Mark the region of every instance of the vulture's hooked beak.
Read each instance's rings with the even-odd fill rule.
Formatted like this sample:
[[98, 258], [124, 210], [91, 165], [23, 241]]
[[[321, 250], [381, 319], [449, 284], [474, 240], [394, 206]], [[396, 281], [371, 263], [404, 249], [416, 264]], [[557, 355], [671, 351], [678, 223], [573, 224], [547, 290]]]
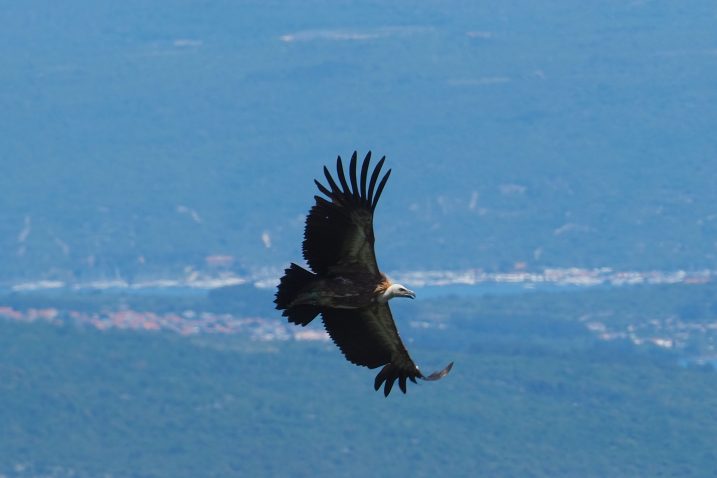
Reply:
[[406, 297], [408, 297], [412, 299], [415, 299], [416, 295], [414, 291], [406, 289]]

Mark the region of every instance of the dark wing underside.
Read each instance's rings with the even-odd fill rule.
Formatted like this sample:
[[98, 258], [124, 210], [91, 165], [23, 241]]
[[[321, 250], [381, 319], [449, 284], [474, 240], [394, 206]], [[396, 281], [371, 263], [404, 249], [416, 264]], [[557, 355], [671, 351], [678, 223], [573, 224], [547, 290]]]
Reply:
[[337, 159], [338, 185], [325, 166], [324, 172], [329, 188], [315, 180], [317, 187], [328, 199], [315, 195], [316, 202], [307, 216], [304, 236], [303, 249], [304, 258], [314, 272], [322, 275], [337, 265], [358, 265], [376, 275], [379, 273], [374, 250], [373, 213], [390, 174], [391, 169], [378, 181], [385, 157], [378, 162], [370, 177], [368, 177], [371, 155], [369, 151], [362, 164], [359, 177], [357, 169], [357, 153], [353, 152], [349, 167], [349, 180], [345, 177], [341, 157]]
[[398, 333], [388, 304], [378, 304], [362, 309], [326, 309], [321, 312], [326, 330], [348, 360], [354, 364], [373, 368], [384, 366], [376, 377], [374, 386], [377, 391], [385, 382], [384, 395], [387, 397], [397, 379], [401, 390], [405, 394], [407, 379], [415, 383], [417, 378], [428, 380], [439, 380], [451, 370], [452, 363], [442, 370], [427, 377], [423, 375], [410, 357]]

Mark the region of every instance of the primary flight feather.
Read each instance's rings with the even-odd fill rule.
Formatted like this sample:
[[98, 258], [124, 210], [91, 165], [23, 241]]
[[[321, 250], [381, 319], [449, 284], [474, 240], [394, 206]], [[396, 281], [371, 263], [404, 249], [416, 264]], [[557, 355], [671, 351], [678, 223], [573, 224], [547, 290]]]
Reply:
[[306, 219], [303, 246], [303, 255], [311, 271], [292, 263], [281, 279], [276, 295], [276, 308], [294, 324], [305, 326], [320, 314], [328, 333], [349, 362], [371, 368], [383, 367], [376, 377], [374, 386], [377, 391], [384, 384], [384, 395], [388, 396], [396, 380], [405, 394], [407, 380], [439, 380], [451, 370], [453, 363], [438, 372], [424, 376], [409, 355], [397, 331], [388, 302], [393, 297], [415, 298], [414, 292], [399, 284], [394, 284], [379, 270], [374, 250], [373, 214], [390, 174], [390, 168], [379, 181], [385, 157], [378, 162], [369, 177], [371, 151], [363, 160], [359, 177], [357, 167], [357, 153], [353, 152], [350, 162], [347, 179], [341, 158], [337, 159], [337, 183], [327, 168], [323, 170], [328, 187], [315, 180], [316, 186], [327, 197], [315, 196], [315, 202]]

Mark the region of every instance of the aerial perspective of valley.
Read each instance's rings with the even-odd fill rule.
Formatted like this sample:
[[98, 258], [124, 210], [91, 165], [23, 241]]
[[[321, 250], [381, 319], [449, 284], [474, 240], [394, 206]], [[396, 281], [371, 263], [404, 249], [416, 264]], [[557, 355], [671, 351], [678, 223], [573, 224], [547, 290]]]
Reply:
[[[121, 2], [25, 0], [0, 8], [0, 300], [0, 478], [465, 477], [717, 477], [717, 49], [714, 1], [641, 0], [504, 2], [456, 0], [443, 2], [323, 0], [181, 2], [129, 0]], [[409, 290], [389, 301], [395, 329], [384, 319], [380, 333], [363, 328], [320, 316], [304, 327], [292, 324], [275, 305], [277, 285], [292, 263], [315, 270], [351, 229], [344, 220], [316, 213], [320, 193], [337, 203], [363, 204], [369, 168], [350, 168], [339, 192], [327, 194], [314, 181], [334, 189], [325, 173], [369, 154], [390, 181], [372, 173], [367, 195], [381, 192], [370, 223], [361, 208], [361, 237], [371, 238], [379, 271]], [[374, 386], [379, 369], [366, 368], [389, 359], [441, 381], [399, 382], [388, 396]], [[325, 226], [306, 233], [307, 213]], [[345, 287], [343, 272], [330, 278]]]

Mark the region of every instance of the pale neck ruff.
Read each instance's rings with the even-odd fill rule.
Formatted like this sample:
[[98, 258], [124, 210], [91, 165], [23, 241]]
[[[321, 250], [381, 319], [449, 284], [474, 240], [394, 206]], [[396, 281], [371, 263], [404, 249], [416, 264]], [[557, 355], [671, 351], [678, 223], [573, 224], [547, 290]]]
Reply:
[[385, 289], [382, 293], [378, 295], [376, 299], [378, 303], [384, 304], [388, 302], [392, 298], [396, 297], [395, 284], [391, 284], [390, 286]]

